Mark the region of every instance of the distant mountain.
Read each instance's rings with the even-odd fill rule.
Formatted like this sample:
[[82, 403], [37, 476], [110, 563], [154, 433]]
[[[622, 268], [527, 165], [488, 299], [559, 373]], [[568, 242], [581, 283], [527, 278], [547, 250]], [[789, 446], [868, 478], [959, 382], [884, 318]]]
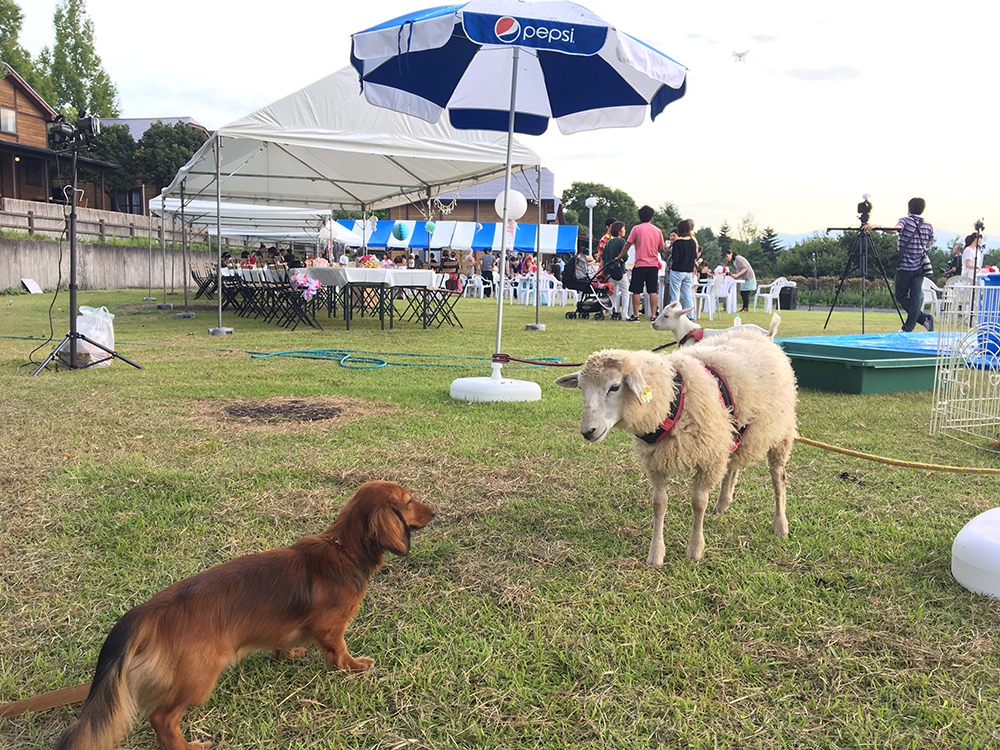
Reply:
[[[938, 248], [946, 251], [957, 242], [964, 243], [965, 234], [960, 234], [941, 229], [935, 228], [935, 243]], [[789, 248], [801, 243], [815, 235], [822, 237], [827, 235], [826, 230], [815, 230], [817, 231], [798, 234], [777, 234], [777, 239], [783, 248]], [[991, 236], [987, 235], [985, 241], [987, 252], [1000, 247], [1000, 236]], [[830, 232], [828, 236], [837, 236], [838, 232]]]

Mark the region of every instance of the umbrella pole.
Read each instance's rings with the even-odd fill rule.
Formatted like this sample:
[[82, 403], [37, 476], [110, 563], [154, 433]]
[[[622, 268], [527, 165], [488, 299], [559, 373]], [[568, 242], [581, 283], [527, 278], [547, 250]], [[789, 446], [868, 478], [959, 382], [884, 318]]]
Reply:
[[540, 280], [541, 264], [540, 241], [540, 233], [542, 212], [541, 195], [541, 166], [536, 164], [537, 184], [536, 196], [538, 201], [538, 208], [536, 230], [536, 245], [535, 256], [536, 268], [535, 291], [536, 302], [535, 305], [536, 319], [535, 321], [536, 329], [539, 329]]
[[[503, 232], [501, 242], [500, 269], [497, 299], [498, 308], [495, 353], [499, 354], [501, 350], [501, 342], [503, 311], [503, 293], [505, 281], [507, 238], [508, 234], [507, 227], [509, 207], [509, 196], [511, 177], [512, 148], [515, 117], [517, 76], [519, 55], [519, 47], [514, 46], [512, 60], [511, 97], [510, 102], [508, 136], [506, 157], [502, 228]], [[494, 362], [492, 366], [493, 370], [491, 377], [495, 380], [501, 380], [501, 363]]]

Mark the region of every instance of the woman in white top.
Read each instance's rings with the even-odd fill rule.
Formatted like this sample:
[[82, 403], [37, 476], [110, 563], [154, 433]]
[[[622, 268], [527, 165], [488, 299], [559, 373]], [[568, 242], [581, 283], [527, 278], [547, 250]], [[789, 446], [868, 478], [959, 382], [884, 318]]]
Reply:
[[969, 234], [965, 239], [965, 248], [962, 258], [962, 276], [970, 279], [974, 279], [976, 270], [982, 268], [983, 262], [983, 254], [979, 247], [980, 237], [978, 233]]

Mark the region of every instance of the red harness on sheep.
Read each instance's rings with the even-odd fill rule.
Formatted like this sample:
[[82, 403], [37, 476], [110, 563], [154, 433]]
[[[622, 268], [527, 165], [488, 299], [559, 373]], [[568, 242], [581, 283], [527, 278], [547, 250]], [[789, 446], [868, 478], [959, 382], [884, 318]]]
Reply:
[[[643, 441], [649, 444], [654, 444], [665, 437], [675, 425], [679, 419], [682, 412], [684, 397], [683, 379], [679, 372], [674, 375], [674, 397], [670, 412], [656, 431], [638, 436]], [[728, 385], [723, 377], [713, 368], [703, 363], [701, 365], [716, 379], [720, 398], [724, 406], [730, 413], [733, 424], [733, 445], [730, 451], [735, 451], [739, 446], [743, 435], [748, 426], [736, 427], [735, 405]]]

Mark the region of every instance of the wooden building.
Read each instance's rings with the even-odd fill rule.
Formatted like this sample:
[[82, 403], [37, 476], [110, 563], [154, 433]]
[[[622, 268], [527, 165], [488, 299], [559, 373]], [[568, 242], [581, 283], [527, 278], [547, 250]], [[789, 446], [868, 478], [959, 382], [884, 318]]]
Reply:
[[[398, 206], [389, 209], [389, 218], [395, 220], [441, 220], [493, 223], [499, 221], [494, 206], [495, 198], [503, 192], [504, 180], [503, 176], [496, 179], [460, 190], [456, 193], [447, 193], [434, 200], [429, 211], [426, 203]], [[511, 181], [512, 189], [522, 193], [528, 200], [528, 209], [519, 222], [534, 224], [538, 222], [538, 173], [534, 168], [518, 169], [512, 172]], [[542, 207], [541, 224], [563, 224], [561, 203], [555, 194], [553, 173], [545, 168], [541, 168], [542, 179], [541, 192]]]
[[[66, 164], [59, 170], [64, 177], [63, 183], [70, 184], [71, 176], [69, 156], [49, 149], [48, 126], [57, 120], [58, 115], [17, 73], [4, 63], [0, 63], [0, 197], [43, 202], [63, 202], [62, 185], [54, 185], [50, 175], [50, 167], [60, 158]], [[78, 165], [96, 169], [103, 175], [108, 169], [118, 169], [117, 165], [78, 156]], [[103, 203], [104, 191], [98, 189], [99, 203]], [[105, 205], [90, 205], [95, 208], [105, 208]]]

